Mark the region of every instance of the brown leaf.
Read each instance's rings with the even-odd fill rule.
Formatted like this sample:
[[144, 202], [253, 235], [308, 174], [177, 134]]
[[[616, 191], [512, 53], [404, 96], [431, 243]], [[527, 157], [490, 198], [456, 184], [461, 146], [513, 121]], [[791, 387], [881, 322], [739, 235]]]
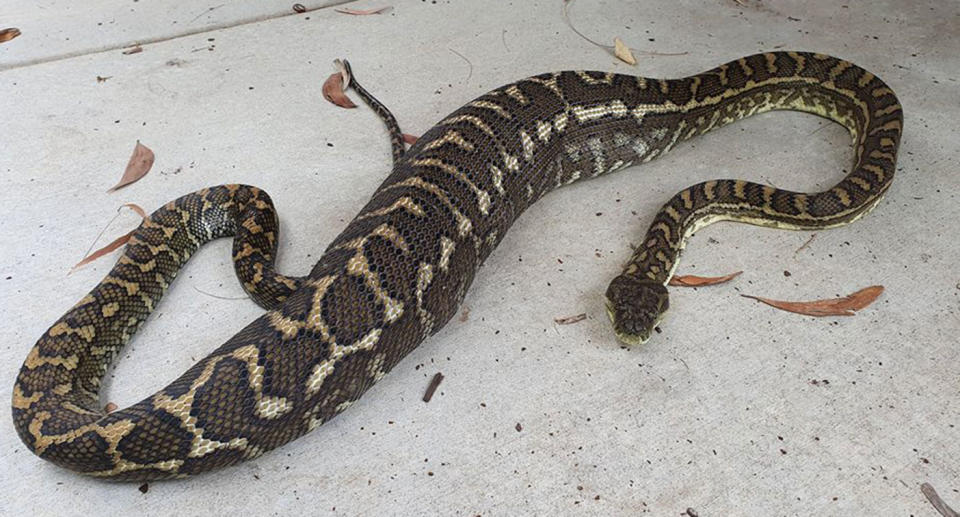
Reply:
[[349, 84], [351, 79], [343, 63], [339, 59], [334, 61], [339, 70], [337, 73], [331, 74], [323, 84], [322, 91], [324, 98], [335, 105], [345, 108], [355, 108], [356, 106], [344, 92], [344, 85]]
[[343, 14], [358, 15], [368, 15], [379, 14], [391, 8], [390, 6], [381, 7], [381, 8], [361, 10], [357, 9], [343, 8], [335, 9], [335, 11]]
[[725, 283], [740, 275], [744, 271], [739, 271], [723, 276], [709, 277], [693, 275], [689, 275], [675, 276], [670, 280], [668, 285], [672, 286], [695, 287], [715, 285]]
[[584, 320], [588, 317], [586, 313], [582, 313], [577, 315], [567, 317], [555, 318], [555, 323], [562, 325], [567, 325], [576, 323]]
[[118, 409], [118, 405], [112, 402], [108, 402], [105, 406], [104, 408], [104, 412], [109, 414], [110, 413]]
[[21, 35], [21, 31], [17, 28], [8, 28], [0, 30], [0, 44], [11, 40]]
[[143, 48], [139, 45], [137, 45], [131, 48], [122, 51], [123, 56], [124, 55], [130, 55], [139, 53], [143, 51]]
[[878, 285], [865, 288], [843, 298], [830, 299], [802, 302], [779, 301], [750, 295], [740, 295], [757, 300], [779, 309], [800, 314], [820, 317], [825, 316], [852, 316], [857, 311], [866, 307], [876, 300], [884, 290], [883, 286]]
[[402, 133], [402, 137], [404, 142], [407, 144], [411, 145], [415, 144], [419, 137], [410, 134], [404, 133]]
[[[79, 262], [71, 268], [71, 272], [97, 259], [114, 251], [127, 243], [137, 228], [132, 230], [103, 247], [87, 255]], [[139, 214], [145, 220], [147, 216], [143, 209], [137, 205], [129, 203], [122, 206], [130, 208]]]
[[632, 65], [636, 65], [637, 62], [630, 49], [619, 37], [614, 37], [614, 53], [617, 58], [626, 63]]
[[142, 144], [138, 140], [123, 175], [118, 183], [106, 192], [111, 192], [137, 181], [147, 174], [154, 163], [155, 157], [153, 152], [147, 147]]

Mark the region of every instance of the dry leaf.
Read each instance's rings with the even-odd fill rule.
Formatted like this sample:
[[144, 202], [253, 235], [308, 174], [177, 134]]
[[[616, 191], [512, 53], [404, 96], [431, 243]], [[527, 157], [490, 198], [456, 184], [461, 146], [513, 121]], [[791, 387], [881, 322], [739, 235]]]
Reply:
[[104, 408], [104, 412], [109, 414], [110, 413], [118, 409], [118, 405], [112, 402], [110, 402], [106, 404]]
[[[103, 256], [108, 254], [126, 244], [136, 230], [136, 228], [132, 230], [103, 247], [87, 255], [79, 262], [71, 268], [71, 272]], [[130, 208], [139, 214], [145, 220], [147, 216], [143, 209], [137, 205], [129, 203], [122, 206]]]
[[17, 28], [8, 28], [0, 30], [0, 44], [11, 40], [21, 35], [21, 31]]
[[669, 286], [697, 287], [715, 285], [725, 283], [740, 275], [743, 271], [736, 272], [722, 276], [710, 277], [691, 275], [674, 276], [669, 282]]
[[123, 51], [122, 52], [123, 55], [128, 55], [135, 54], [139, 53], [143, 51], [143, 48], [139, 45], [137, 45], [133, 47]]
[[637, 62], [630, 49], [619, 37], [614, 37], [614, 53], [617, 58], [626, 63], [632, 65], [636, 65]]
[[368, 15], [379, 14], [391, 8], [390, 6], [373, 9], [362, 10], [346, 8], [335, 9], [335, 11], [343, 14], [358, 15]]
[[137, 181], [147, 174], [154, 163], [155, 157], [153, 152], [147, 147], [142, 144], [138, 140], [123, 175], [118, 183], [106, 192], [111, 192]]
[[820, 317], [825, 316], [852, 316], [857, 311], [866, 307], [876, 300], [884, 290], [883, 286], [876, 285], [865, 288], [843, 298], [830, 299], [802, 302], [779, 301], [750, 295], [740, 295], [757, 300], [779, 309], [800, 314]]
[[555, 323], [562, 325], [567, 325], [576, 323], [584, 320], [588, 317], [586, 313], [582, 313], [577, 315], [573, 316], [559, 318], [555, 318]]
[[322, 89], [322, 93], [325, 99], [338, 106], [345, 108], [355, 108], [356, 106], [344, 92], [344, 85], [349, 85], [351, 78], [344, 64], [338, 59], [334, 61], [338, 68], [338, 72], [330, 75], [323, 84]]
[[419, 138], [419, 137], [405, 133], [402, 133], [402, 138], [405, 143], [411, 145], [415, 144]]
[[303, 4], [297, 3], [292, 5], [292, 9], [297, 13], [303, 13], [307, 11], [307, 9]]

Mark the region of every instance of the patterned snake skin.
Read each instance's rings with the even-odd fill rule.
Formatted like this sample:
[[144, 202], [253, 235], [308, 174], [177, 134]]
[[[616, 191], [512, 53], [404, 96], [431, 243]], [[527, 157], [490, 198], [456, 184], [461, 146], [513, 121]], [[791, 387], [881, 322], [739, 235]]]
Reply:
[[[903, 115], [895, 93], [876, 76], [846, 61], [798, 51], [753, 55], [684, 79], [660, 80], [596, 72], [558, 72], [531, 77], [485, 94], [443, 119], [404, 154], [395, 120], [383, 109], [378, 111], [392, 129], [395, 169], [305, 278], [284, 277], [273, 270], [278, 222], [269, 197], [257, 188], [239, 185], [218, 186], [181, 197], [153, 213], [134, 234], [119, 261], [104, 280], [47, 331], [29, 353], [13, 388], [13, 419], [21, 440], [38, 456], [84, 474], [127, 480], [159, 479], [191, 475], [250, 459], [305, 434], [344, 410], [412, 350], [453, 317], [477, 271], [522, 211], [554, 188], [656, 158], [684, 140], [754, 114], [780, 108], [823, 115], [848, 127], [856, 144], [853, 168], [835, 187], [810, 195], [737, 180], [715, 180], [695, 185], [674, 196], [656, 216], [643, 242], [607, 291], [608, 307], [617, 335], [626, 342], [643, 342], [668, 306], [665, 285], [675, 269], [685, 238], [702, 225], [724, 219], [789, 229], [820, 229], [849, 223], [873, 208], [892, 183]], [[208, 240], [234, 234], [233, 252], [238, 275], [245, 288], [267, 311], [161, 391], [128, 408], [105, 414], [99, 399], [100, 382], [110, 363], [144, 320], [188, 257]]]

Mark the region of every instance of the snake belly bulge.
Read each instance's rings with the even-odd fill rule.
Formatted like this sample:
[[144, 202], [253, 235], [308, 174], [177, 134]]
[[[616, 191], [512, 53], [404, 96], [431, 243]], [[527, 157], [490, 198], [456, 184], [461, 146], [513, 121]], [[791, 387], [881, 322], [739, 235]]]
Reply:
[[[820, 193], [796, 193], [738, 180], [712, 180], [684, 189], [665, 204], [627, 265], [605, 293], [616, 336], [631, 344], [645, 341], [668, 305], [665, 285], [675, 269], [686, 238], [699, 227], [722, 219], [787, 229], [821, 229], [849, 223], [874, 207], [892, 183], [903, 115], [895, 93], [876, 76], [844, 60], [807, 52], [778, 52], [749, 56], [684, 79], [660, 80], [608, 73], [571, 71], [542, 74], [493, 90], [455, 111], [423, 135], [405, 154], [397, 150], [398, 130], [391, 126], [396, 162], [391, 173], [306, 277], [287, 277], [273, 270], [278, 222], [269, 197], [254, 186], [224, 185], [185, 195], [153, 213], [134, 234], [119, 261], [99, 285], [49, 328], [27, 355], [13, 389], [13, 421], [21, 439], [37, 456], [83, 474], [126, 480], [161, 479], [191, 475], [250, 459], [306, 433], [343, 411], [412, 350], [454, 316], [477, 271], [521, 212], [554, 188], [657, 158], [680, 142], [752, 114], [781, 109], [811, 112], [847, 126], [856, 144], [852, 168], [836, 185]], [[204, 241], [234, 234], [234, 263], [244, 288], [268, 310], [162, 390], [129, 407], [106, 413], [100, 403], [100, 385], [110, 363], [146, 318], [183, 263]]]

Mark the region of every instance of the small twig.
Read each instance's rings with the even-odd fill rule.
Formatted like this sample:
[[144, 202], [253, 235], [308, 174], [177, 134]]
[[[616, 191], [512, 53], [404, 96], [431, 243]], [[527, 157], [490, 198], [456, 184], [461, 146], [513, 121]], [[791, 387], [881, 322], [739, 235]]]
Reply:
[[197, 291], [202, 294], [215, 298], [225, 300], [243, 300], [248, 298], [247, 296], [237, 297], [228, 297], [217, 295], [204, 291], [200, 289], [195, 286], [192, 287]]
[[425, 402], [430, 402], [434, 393], [443, 379], [445, 377], [439, 372], [435, 374], [427, 388], [422, 399]]
[[807, 248], [817, 235], [818, 234], [814, 233], [796, 250], [795, 249], [795, 254], [799, 253], [801, 251], [806, 248]]
[[574, 316], [555, 318], [554, 320], [556, 324], [563, 325], [567, 325], [577, 323], [586, 319], [588, 314], [582, 313]]
[[223, 7], [227, 4], [221, 4], [219, 5], [207, 8], [206, 11], [202, 12], [196, 16], [187, 23], [192, 23], [198, 19], [202, 16], [222, 7]]
[[921, 484], [921, 491], [935, 509], [944, 517], [960, 517], [958, 513], [947, 505], [940, 497], [934, 488], [928, 483], [925, 482]]
[[450, 48], [447, 49], [464, 60], [469, 66], [469, 70], [468, 75], [464, 82], [468, 82], [472, 76], [473, 71], [473, 67], [472, 62], [463, 55], [456, 51]]
[[[575, 28], [569, 16], [568, 7], [574, 0], [563, 0], [562, 5], [562, 15], [566, 23], [572, 31], [585, 40], [594, 45], [606, 50], [609, 54], [614, 55], [615, 47], [612, 45], [605, 45], [595, 41], [585, 35]], [[650, 56], [679, 56], [688, 54], [690, 52], [669, 53], [665, 53], [650, 51], [637, 50], [631, 49], [638, 53]]]
[[505, 35], [507, 31], [506, 29], [503, 29], [501, 33], [501, 37], [504, 48], [509, 52], [511, 51], [507, 45], [505, 39]]

